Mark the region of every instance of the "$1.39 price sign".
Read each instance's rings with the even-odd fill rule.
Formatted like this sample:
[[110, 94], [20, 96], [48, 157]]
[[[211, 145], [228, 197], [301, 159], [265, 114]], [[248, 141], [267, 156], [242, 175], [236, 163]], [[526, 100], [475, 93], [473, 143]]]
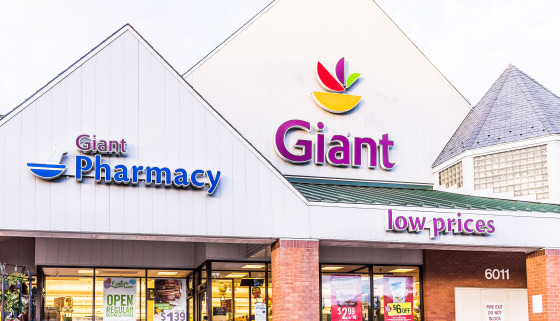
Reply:
[[170, 313], [163, 312], [161, 315], [161, 321], [184, 321], [186, 320], [186, 316], [185, 312], [168, 312]]

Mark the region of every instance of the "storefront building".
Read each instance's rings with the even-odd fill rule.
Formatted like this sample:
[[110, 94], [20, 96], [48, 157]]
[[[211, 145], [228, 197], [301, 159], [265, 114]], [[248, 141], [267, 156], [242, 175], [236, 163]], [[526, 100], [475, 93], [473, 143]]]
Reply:
[[474, 109], [373, 1], [276, 0], [185, 74], [180, 76], [129, 24], [124, 26], [0, 120], [0, 262], [29, 267], [36, 279], [35, 319], [54, 321], [217, 321], [320, 320], [324, 321], [557, 320], [560, 314], [558, 292], [560, 184], [559, 173], [560, 99], [514, 66], [509, 66]]

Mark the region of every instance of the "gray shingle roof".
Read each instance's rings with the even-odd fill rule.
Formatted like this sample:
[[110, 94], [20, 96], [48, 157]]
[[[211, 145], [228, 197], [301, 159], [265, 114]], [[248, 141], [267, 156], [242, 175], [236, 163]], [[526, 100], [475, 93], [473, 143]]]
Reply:
[[466, 117], [437, 158], [432, 166], [436, 166], [467, 150], [531, 138], [560, 133], [560, 98], [533, 79], [514, 66], [510, 64], [480, 101]]

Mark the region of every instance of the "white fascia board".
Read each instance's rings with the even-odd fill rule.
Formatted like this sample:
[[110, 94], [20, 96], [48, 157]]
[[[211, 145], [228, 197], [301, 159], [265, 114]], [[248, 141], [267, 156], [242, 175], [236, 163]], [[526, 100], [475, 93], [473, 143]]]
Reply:
[[88, 53], [75, 62], [68, 68], [51, 80], [43, 87], [34, 94], [28, 98], [21, 104], [5, 116], [0, 121], [0, 127], [33, 103], [44, 94], [50, 90], [69, 75], [102, 50], [127, 31], [133, 30], [129, 24], [126, 24], [109, 37], [103, 41]]
[[470, 112], [473, 108], [470, 103], [459, 91], [443, 74], [430, 60], [420, 49], [407, 35], [383, 9], [379, 6], [375, 0], [371, 0], [377, 7], [391, 22], [399, 31], [416, 49], [433, 68], [435, 68], [438, 73], [445, 81], [454, 92], [466, 103], [466, 106]]
[[200, 60], [193, 66], [181, 76], [186, 79], [188, 77], [203, 64], [209, 59], [217, 53], [225, 46], [234, 39], [247, 28], [251, 25], [278, 2], [279, 0], [274, 0], [264, 8], [256, 15], [248, 21], [241, 27], [235, 32], [227, 38], [214, 49], [205, 56]]
[[354, 208], [358, 209], [395, 210], [400, 210], [413, 211], [421, 213], [436, 213], [447, 214], [452, 213], [454, 214], [458, 212], [471, 215], [493, 215], [505, 217], [516, 217], [539, 218], [543, 218], [560, 219], [560, 213], [550, 212], [525, 211], [521, 210], [516, 211], [505, 209], [500, 211], [491, 209], [487, 210], [475, 209], [453, 208], [420, 207], [414, 206], [406, 206], [394, 204], [390, 205], [382, 204], [377, 205], [373, 204], [360, 204], [338, 203], [314, 202], [309, 202], [309, 207], [331, 207], [349, 209]]
[[485, 155], [498, 153], [517, 149], [537, 146], [554, 142], [560, 142], [560, 135], [556, 134], [550, 134], [550, 135], [527, 139], [520, 140], [513, 142], [494, 145], [471, 149], [465, 151], [442, 163], [432, 168], [432, 173], [436, 173], [451, 166], [468, 157], [475, 157]]

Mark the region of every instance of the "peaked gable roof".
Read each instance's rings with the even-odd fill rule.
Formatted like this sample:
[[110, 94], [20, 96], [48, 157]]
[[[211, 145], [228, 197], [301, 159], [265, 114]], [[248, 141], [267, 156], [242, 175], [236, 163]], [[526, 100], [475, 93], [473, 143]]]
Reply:
[[432, 166], [435, 167], [467, 150], [495, 145], [560, 133], [560, 98], [546, 88], [513, 65], [509, 65], [471, 112], [466, 117], [453, 135]]
[[[267, 8], [195, 66], [185, 75], [185, 79], [275, 166], [285, 175], [430, 184], [432, 180], [430, 165], [471, 108], [469, 104], [386, 14], [372, 0], [311, 0], [304, 2], [293, 0], [275, 0]], [[285, 161], [278, 155], [273, 137], [281, 124], [291, 118], [312, 122], [321, 121], [328, 129], [329, 135], [351, 132], [352, 137], [380, 137], [387, 133], [398, 147], [391, 150], [392, 157], [399, 167], [390, 171], [360, 167], [315, 166], [312, 162], [293, 164]], [[318, 106], [313, 98], [313, 92], [324, 90], [317, 81], [316, 70], [318, 62], [332, 67], [342, 56], [349, 65], [349, 70], [361, 73], [360, 82], [349, 91], [359, 96], [361, 101], [356, 108], [346, 114], [333, 114]], [[285, 137], [286, 146], [293, 146], [296, 137], [304, 132], [294, 132]], [[351, 32], [339, 26], [353, 25]]]

